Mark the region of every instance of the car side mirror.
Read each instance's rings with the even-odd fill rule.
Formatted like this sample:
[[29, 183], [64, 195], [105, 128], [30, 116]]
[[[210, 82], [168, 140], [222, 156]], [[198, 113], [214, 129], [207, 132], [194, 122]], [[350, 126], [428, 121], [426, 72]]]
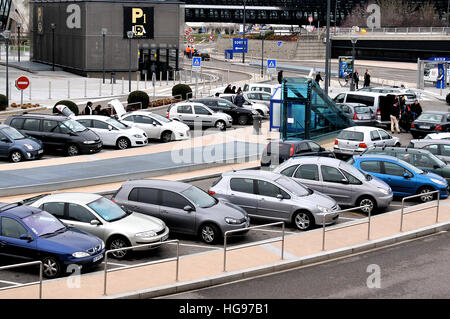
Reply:
[[3, 138], [1, 139], [0, 140], [0, 141], [6, 143], [10, 143], [11, 141], [7, 138]]
[[21, 235], [20, 235], [19, 239], [22, 240], [28, 241], [29, 242], [33, 241], [33, 238], [27, 234], [23, 234]]
[[339, 182], [342, 184], [349, 184], [349, 181], [347, 179], [343, 179]]
[[183, 211], [190, 212], [194, 210], [193, 207], [189, 206], [191, 205], [186, 205], [183, 209], [185, 210]]
[[285, 197], [281, 194], [278, 194], [276, 197], [278, 198], [276, 199], [283, 200], [284, 198]]
[[110, 125], [108, 125], [108, 130], [111, 131], [112, 131], [113, 127]]
[[433, 165], [433, 169], [438, 169], [441, 167], [438, 165]]
[[99, 226], [101, 224], [99, 220], [93, 219], [95, 220], [91, 220], [90, 223], [91, 225], [95, 226]]
[[323, 152], [323, 151], [327, 150], [325, 148], [321, 147], [320, 147], [319, 151]]
[[410, 177], [410, 175], [409, 174], [405, 172], [403, 175], [403, 176], [405, 179], [409, 179]]
[[153, 126], [156, 126], [156, 122], [154, 120], [152, 123]]

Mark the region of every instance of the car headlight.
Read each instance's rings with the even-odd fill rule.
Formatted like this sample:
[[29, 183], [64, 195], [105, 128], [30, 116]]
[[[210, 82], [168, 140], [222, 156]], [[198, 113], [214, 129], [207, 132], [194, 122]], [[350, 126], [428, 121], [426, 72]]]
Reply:
[[94, 141], [83, 141], [84, 144], [93, 144], [96, 142]]
[[101, 244], [101, 249], [102, 251], [105, 247], [105, 243], [102, 239]]
[[145, 232], [137, 233], [136, 232], [135, 237], [142, 238], [147, 238], [154, 237], [156, 236], [156, 232], [152, 231], [147, 231]]
[[382, 194], [387, 195], [389, 194], [389, 190], [384, 189], [380, 188], [377, 189], [382, 193]]
[[29, 150], [33, 150], [33, 146], [29, 144], [24, 144], [24, 148], [25, 147]]
[[80, 258], [89, 257], [90, 255], [86, 252], [76, 252], [71, 255], [76, 258]]
[[225, 222], [228, 224], [240, 224], [240, 221], [234, 218], [230, 217], [225, 217]]
[[431, 181], [437, 184], [444, 186], [448, 185], [447, 184], [446, 182], [432, 178], [431, 177]]
[[330, 213], [330, 209], [319, 205], [316, 206], [319, 211], [323, 213]]
[[135, 134], [134, 136], [133, 134], [133, 137], [138, 138], [143, 138], [143, 136], [139, 134]]

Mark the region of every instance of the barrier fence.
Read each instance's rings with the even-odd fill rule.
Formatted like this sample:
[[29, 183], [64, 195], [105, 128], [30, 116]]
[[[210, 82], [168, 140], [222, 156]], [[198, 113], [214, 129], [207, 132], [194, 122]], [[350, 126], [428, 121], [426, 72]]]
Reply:
[[[402, 198], [401, 217], [400, 228], [400, 232], [403, 232], [403, 225], [404, 215], [432, 208], [436, 208], [436, 216], [435, 223], [438, 223], [439, 215], [440, 192], [441, 191], [432, 191], [434, 192], [429, 192], [415, 195], [407, 197]], [[411, 199], [419, 197], [423, 197], [421, 196], [432, 196], [428, 198], [433, 199], [431, 198], [435, 197], [437, 198], [436, 203], [437, 201], [437, 204], [433, 206], [419, 208], [417, 209], [405, 212], [404, 205], [405, 200]], [[438, 196], [434, 196], [435, 193]]]
[[[43, 265], [42, 261], [32, 261], [34, 262], [29, 262], [4, 266], [0, 267], [0, 271], [5, 270], [35, 265], [39, 264], [39, 299], [42, 299], [42, 293], [43, 269]], [[11, 287], [8, 287], [0, 288], [0, 291], [5, 290], [33, 285], [36, 283], [29, 283], [27, 284], [15, 285]]]

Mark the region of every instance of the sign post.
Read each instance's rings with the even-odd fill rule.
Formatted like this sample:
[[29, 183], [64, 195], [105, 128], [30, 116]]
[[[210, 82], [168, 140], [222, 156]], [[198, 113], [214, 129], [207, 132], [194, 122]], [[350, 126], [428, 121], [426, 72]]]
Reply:
[[195, 71], [200, 71], [201, 69], [201, 57], [193, 57], [192, 64], [192, 70]]
[[23, 91], [29, 87], [30, 82], [28, 78], [24, 76], [20, 76], [15, 82], [15, 85], [18, 90], [20, 90], [21, 94], [21, 105], [23, 105]]

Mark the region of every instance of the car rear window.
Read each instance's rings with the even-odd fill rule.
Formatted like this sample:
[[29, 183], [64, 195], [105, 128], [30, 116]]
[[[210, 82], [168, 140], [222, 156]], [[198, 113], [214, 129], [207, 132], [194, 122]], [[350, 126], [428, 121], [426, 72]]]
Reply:
[[352, 94], [348, 94], [347, 97], [346, 102], [349, 103], [357, 103], [364, 104], [368, 106], [372, 106], [374, 105], [375, 97], [371, 96], [357, 95]]
[[370, 113], [371, 111], [372, 110], [368, 107], [355, 107], [354, 109], [356, 113]]
[[435, 122], [440, 123], [438, 122], [442, 122], [443, 118], [443, 115], [435, 114], [421, 114], [417, 119], [417, 121]]
[[363, 141], [364, 139], [364, 133], [360, 132], [350, 131], [346, 130], [342, 130], [337, 137], [337, 139], [355, 141]]

